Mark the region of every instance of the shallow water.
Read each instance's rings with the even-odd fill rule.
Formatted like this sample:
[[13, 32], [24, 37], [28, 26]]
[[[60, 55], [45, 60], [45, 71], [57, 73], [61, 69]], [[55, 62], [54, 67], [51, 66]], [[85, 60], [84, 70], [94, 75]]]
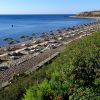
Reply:
[[[54, 31], [58, 29], [63, 29], [61, 28], [69, 27], [82, 24], [85, 23], [87, 23], [95, 21], [94, 19], [78, 18], [74, 18], [64, 17], [67, 15], [0, 15], [0, 45], [4, 45], [6, 43], [3, 40], [8, 37], [11, 37], [15, 39], [19, 40], [22, 35], [30, 35], [30, 37], [32, 33], [38, 33], [38, 35], [41, 35], [41, 33], [46, 32], [48, 32], [52, 30]], [[13, 28], [12, 26], [13, 24]]]

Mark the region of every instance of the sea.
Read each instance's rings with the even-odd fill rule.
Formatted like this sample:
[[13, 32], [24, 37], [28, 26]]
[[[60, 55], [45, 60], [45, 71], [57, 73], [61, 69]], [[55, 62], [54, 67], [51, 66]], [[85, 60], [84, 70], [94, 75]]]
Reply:
[[30, 36], [34, 33], [36, 33], [40, 37], [43, 32], [47, 32], [54, 31], [54, 33], [57, 29], [61, 29], [69, 27], [74, 27], [72, 26], [80, 25], [86, 23], [94, 22], [95, 20], [96, 19], [80, 18], [73, 18], [68, 16], [75, 16], [72, 14], [55, 14], [57, 15], [53, 14], [49, 14], [51, 15], [0, 15], [0, 46], [4, 46], [8, 44], [3, 40], [6, 38], [13, 38], [17, 40], [21, 41], [21, 38], [20, 37], [24, 35]]

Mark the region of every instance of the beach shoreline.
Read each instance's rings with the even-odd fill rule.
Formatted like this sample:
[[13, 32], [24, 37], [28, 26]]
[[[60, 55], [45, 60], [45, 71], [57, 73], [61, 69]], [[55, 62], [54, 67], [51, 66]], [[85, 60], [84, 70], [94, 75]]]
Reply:
[[[30, 71], [35, 71], [41, 67], [42, 65], [46, 63], [46, 61], [48, 62], [47, 58], [48, 59], [49, 58], [49, 60], [54, 59], [49, 57], [52, 57], [52, 55], [58, 54], [63, 51], [66, 46], [66, 45], [75, 40], [81, 38], [85, 36], [92, 35], [90, 34], [98, 30], [99, 28], [100, 30], [100, 23], [91, 23], [89, 24], [82, 25], [79, 27], [77, 27], [66, 29], [65, 33], [63, 30], [62, 35], [59, 31], [59, 34], [54, 35], [53, 38], [53, 40], [50, 36], [48, 41], [44, 39], [42, 43], [33, 44], [33, 46], [25, 47], [16, 51], [10, 52], [8, 52], [9, 58], [11, 60], [5, 63], [6, 65], [4, 66], [8, 66], [9, 64], [9, 68], [7, 70], [3, 71], [0, 72], [0, 87], [6, 87], [4, 86], [8, 85], [9, 81], [13, 79], [12, 77], [15, 75], [18, 75], [24, 73], [30, 73]], [[14, 60], [10, 57], [17, 57], [12, 54], [23, 53], [24, 53], [26, 49], [28, 50], [27, 54], [26, 54], [20, 58], [17, 59], [19, 60]], [[35, 52], [31, 54], [30, 51]], [[36, 50], [36, 52], [33, 51]], [[0, 64], [0, 65], [4, 65], [2, 64]], [[53, 56], [54, 57], [56, 56]]]
[[79, 16], [70, 16], [68, 17], [75, 18], [81, 18], [92, 19], [100, 19], [100, 17], [91, 17]]
[[[42, 34], [43, 33], [45, 32], [50, 33], [48, 32], [53, 31], [55, 33], [58, 29], [62, 30], [62, 29], [67, 27], [71, 27], [82, 24], [91, 22], [95, 22], [95, 20], [93, 19], [75, 19], [66, 17], [66, 18], [63, 16], [69, 16], [72, 14], [62, 14], [58, 15], [54, 14], [55, 15], [26, 15], [28, 16], [24, 15], [20, 15], [16, 16], [16, 15], [11, 16], [13, 15], [6, 16], [6, 15], [1, 18], [0, 19], [1, 21], [2, 19], [2, 23], [0, 23], [0, 46], [3, 47], [7, 45], [9, 43], [3, 39], [10, 38], [11, 38], [20, 42], [21, 42], [24, 40], [20, 37], [25, 36], [27, 36], [32, 37], [34, 32], [36, 37], [40, 37]], [[76, 23], [73, 22], [75, 21]], [[10, 21], [9, 19], [10, 17]], [[13, 28], [12, 26], [13, 24]]]

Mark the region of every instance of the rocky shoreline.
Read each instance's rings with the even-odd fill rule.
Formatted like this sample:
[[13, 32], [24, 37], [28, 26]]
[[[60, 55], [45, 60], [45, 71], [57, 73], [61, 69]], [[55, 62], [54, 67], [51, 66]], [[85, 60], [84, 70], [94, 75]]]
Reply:
[[[71, 28], [67, 28], [62, 31], [58, 31], [60, 32], [56, 34], [51, 36], [51, 37], [46, 36], [43, 40], [40, 40], [43, 42], [34, 43], [36, 42], [30, 41], [32, 42], [31, 45], [15, 51], [6, 53], [7, 54], [1, 57], [0, 57], [2, 61], [7, 59], [11, 59], [9, 61], [1, 62], [0, 67], [0, 68], [5, 67], [5, 66], [9, 68], [0, 71], [0, 87], [3, 87], [9, 84], [11, 79], [13, 79], [14, 74], [15, 75], [18, 75], [24, 73], [28, 73], [32, 72], [30, 70], [34, 71], [40, 67], [44, 64], [46, 63], [46, 61], [48, 62], [54, 58], [51, 57], [57, 53], [59, 53], [58, 54], [63, 51], [67, 44], [68, 44], [72, 41], [82, 37], [84, 36], [91, 35], [91, 34], [99, 29], [100, 29], [100, 22], [97, 22], [93, 23], [85, 24]], [[2, 57], [6, 56], [5, 59]], [[47, 60], [48, 58], [52, 58], [48, 60]], [[40, 65], [42, 65], [41, 66], [37, 66]], [[6, 58], [7, 57], [9, 58]], [[15, 59], [16, 58], [18, 59]]]

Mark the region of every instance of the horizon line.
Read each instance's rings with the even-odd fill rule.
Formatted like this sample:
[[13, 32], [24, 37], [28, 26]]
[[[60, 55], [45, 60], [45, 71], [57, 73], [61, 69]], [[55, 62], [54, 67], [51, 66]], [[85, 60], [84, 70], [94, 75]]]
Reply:
[[[68, 15], [68, 13], [63, 13], [59, 14], [61, 13], [55, 14], [51, 14], [53, 13], [49, 14], [0, 14], [1, 15]], [[76, 13], [71, 13], [74, 14]], [[69, 14], [70, 14], [70, 13], [69, 12]]]

